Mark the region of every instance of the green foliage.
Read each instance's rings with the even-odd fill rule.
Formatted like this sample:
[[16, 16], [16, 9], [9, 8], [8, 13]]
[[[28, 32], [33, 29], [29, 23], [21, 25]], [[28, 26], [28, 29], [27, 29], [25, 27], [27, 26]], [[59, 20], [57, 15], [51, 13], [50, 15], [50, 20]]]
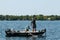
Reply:
[[[5, 15], [0, 15], [0, 20], [32, 20], [33, 17], [36, 16], [36, 19], [39, 20], [60, 20], [60, 16], [56, 15], [45, 16], [43, 15], [37, 15], [29, 16], [30, 15], [21, 16], [23, 15], [19, 16], [9, 15], [7, 15], [3, 16]], [[51, 19], [48, 19], [49, 18]]]

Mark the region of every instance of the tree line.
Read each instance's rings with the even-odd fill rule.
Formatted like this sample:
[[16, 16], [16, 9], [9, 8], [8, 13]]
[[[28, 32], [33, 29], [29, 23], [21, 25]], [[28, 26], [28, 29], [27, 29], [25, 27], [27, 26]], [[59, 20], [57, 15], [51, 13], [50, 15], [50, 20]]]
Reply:
[[36, 16], [36, 19], [39, 20], [60, 20], [60, 16], [56, 15], [48, 15], [50, 16], [46, 15], [48, 16], [40, 15], [30, 15], [32, 16], [28, 15], [24, 15], [26, 16], [21, 15], [21, 16], [9, 15], [0, 15], [0, 20], [32, 20], [33, 16]]

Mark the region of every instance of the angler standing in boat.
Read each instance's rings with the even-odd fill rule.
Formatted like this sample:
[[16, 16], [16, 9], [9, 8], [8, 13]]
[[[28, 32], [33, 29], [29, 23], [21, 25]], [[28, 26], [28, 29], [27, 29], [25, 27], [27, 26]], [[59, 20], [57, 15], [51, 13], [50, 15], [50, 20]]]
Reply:
[[33, 30], [33, 32], [36, 32], [36, 18], [37, 17], [33, 16], [32, 22], [31, 22]]

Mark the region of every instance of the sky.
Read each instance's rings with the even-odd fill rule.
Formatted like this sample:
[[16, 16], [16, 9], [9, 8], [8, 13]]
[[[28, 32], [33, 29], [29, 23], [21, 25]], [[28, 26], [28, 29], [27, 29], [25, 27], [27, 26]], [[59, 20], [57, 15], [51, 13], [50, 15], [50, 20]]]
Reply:
[[0, 15], [40, 15], [38, 14], [47, 15], [60, 15], [60, 0], [0, 0]]

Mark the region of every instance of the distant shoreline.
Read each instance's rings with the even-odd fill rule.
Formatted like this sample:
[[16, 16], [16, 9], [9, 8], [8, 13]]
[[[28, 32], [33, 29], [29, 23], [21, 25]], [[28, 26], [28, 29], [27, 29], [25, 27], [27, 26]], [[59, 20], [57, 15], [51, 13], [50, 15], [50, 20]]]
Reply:
[[[0, 20], [1, 21], [33, 21], [31, 20]], [[60, 21], [60, 20], [35, 20], [38, 21]]]
[[22, 16], [24, 15], [19, 16], [9, 15], [0, 15], [0, 20], [5, 20], [9, 21], [14, 20], [32, 20], [33, 16], [36, 16], [36, 20], [47, 21], [45, 20], [49, 21], [60, 20], [60, 16], [56, 15], [48, 15], [50, 16], [46, 15], [48, 16], [40, 15], [34, 15], [30, 16], [28, 15]]

